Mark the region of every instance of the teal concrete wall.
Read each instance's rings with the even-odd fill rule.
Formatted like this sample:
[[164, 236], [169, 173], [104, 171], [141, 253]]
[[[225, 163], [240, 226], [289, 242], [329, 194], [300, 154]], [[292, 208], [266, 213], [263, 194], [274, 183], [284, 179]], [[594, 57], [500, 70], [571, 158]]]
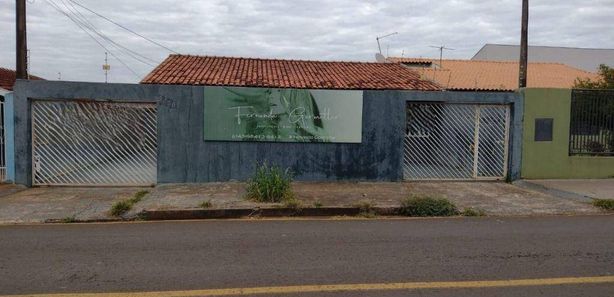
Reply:
[[13, 93], [8, 93], [4, 95], [4, 119], [3, 126], [4, 124], [5, 142], [5, 153], [6, 171], [6, 175], [5, 182], [13, 182], [15, 179], [14, 136], [14, 108]]
[[[614, 177], [614, 157], [596, 156], [569, 156], [569, 138], [571, 103], [571, 89], [523, 89], [524, 103], [523, 140], [521, 177], [528, 179], [545, 179], [590, 178], [609, 178]], [[553, 118], [553, 141], [534, 141], [535, 131], [535, 121], [539, 118]]]

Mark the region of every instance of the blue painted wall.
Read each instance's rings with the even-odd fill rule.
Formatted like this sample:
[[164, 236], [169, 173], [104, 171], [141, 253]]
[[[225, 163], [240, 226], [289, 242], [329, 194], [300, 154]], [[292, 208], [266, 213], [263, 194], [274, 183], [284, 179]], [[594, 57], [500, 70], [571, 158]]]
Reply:
[[14, 137], [14, 120], [13, 93], [8, 93], [4, 95], [4, 115], [3, 122], [5, 138], [5, 155], [6, 175], [5, 182], [9, 183], [15, 181], [14, 144], [15, 144]]
[[[298, 180], [367, 180], [396, 181], [402, 179], [402, 142], [405, 129], [405, 105], [407, 101], [440, 101], [460, 103], [513, 104], [514, 126], [520, 127], [517, 104], [522, 104], [519, 95], [514, 93], [425, 92], [409, 91], [363, 91], [363, 127], [362, 144], [225, 142], [217, 141], [211, 142], [203, 140], [203, 113], [204, 87], [188, 86], [118, 84], [40, 81], [18, 81], [15, 87], [15, 174], [16, 183], [31, 185], [31, 146], [30, 99], [87, 99], [141, 102], [158, 102], [158, 183], [245, 180], [250, 176], [256, 163], [265, 160], [272, 164], [292, 168]], [[515, 157], [516, 146], [521, 144], [515, 141], [520, 132], [513, 129], [511, 140], [510, 177], [519, 176], [519, 155]]]

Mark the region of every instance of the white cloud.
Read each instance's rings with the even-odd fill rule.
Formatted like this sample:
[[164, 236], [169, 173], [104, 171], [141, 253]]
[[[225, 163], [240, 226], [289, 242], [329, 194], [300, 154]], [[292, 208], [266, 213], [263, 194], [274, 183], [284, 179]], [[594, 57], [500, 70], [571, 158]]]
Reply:
[[[182, 53], [217, 55], [308, 59], [372, 61], [377, 47], [374, 37], [396, 31], [400, 34], [382, 40], [382, 49], [396, 55], [434, 57], [439, 53], [429, 45], [444, 45], [457, 49], [446, 53], [448, 57], [469, 58], [485, 43], [517, 43], [519, 36], [520, 1], [443, 0], [439, 1], [409, 1], [391, 0], [379, 1], [331, 0], [297, 1], [269, 0], [204, 1], [194, 0], [175, 1], [169, 0], [109, 0], [105, 1], [77, 0], [86, 6]], [[36, 0], [28, 5], [28, 44], [31, 51], [31, 73], [55, 80], [59, 71], [65, 80], [103, 81], [104, 77], [101, 67], [105, 52], [66, 17], [57, 12], [43, 0]], [[531, 1], [530, 26], [530, 44], [606, 48], [614, 48], [614, 32], [611, 25], [611, 17], [614, 13], [614, 0], [586, 1], [556, 0]], [[156, 61], [164, 60], [168, 52], [126, 32], [107, 22], [88, 13], [84, 13], [100, 31], [119, 43]], [[3, 31], [0, 46], [0, 65], [14, 68], [14, 1], [0, 1], [0, 27]], [[111, 56], [111, 82], [137, 82], [138, 78]], [[152, 67], [109, 48], [140, 75], [148, 73]]]

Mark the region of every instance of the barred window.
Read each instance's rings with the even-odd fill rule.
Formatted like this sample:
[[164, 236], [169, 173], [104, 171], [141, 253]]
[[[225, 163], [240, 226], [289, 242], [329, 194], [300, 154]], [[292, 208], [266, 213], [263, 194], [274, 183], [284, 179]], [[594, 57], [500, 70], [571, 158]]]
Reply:
[[569, 151], [570, 155], [614, 156], [614, 90], [573, 90], [571, 101], [570, 130]]

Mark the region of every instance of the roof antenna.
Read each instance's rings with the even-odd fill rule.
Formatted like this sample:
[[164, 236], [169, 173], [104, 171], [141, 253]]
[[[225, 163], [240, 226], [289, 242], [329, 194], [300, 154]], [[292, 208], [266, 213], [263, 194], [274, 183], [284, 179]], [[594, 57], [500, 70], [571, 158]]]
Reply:
[[445, 45], [440, 45], [442, 46], [430, 46], [430, 47], [439, 49], [440, 53], [440, 56], [439, 61], [440, 59], [439, 67], [442, 68], [443, 52], [445, 50], [456, 50], [452, 48], [445, 47]]
[[108, 63], [108, 55], [106, 51], [105, 53], [105, 57], [104, 64], [102, 66], [103, 72], [104, 70], [105, 78], [105, 83], [109, 82], [108, 81], [108, 73], [110, 70], [110, 65]]
[[376, 39], [378, 46], [379, 54], [382, 55], [382, 53], [381, 46], [379, 41], [384, 38], [398, 34], [398, 32], [394, 32], [383, 36], [377, 36]]

